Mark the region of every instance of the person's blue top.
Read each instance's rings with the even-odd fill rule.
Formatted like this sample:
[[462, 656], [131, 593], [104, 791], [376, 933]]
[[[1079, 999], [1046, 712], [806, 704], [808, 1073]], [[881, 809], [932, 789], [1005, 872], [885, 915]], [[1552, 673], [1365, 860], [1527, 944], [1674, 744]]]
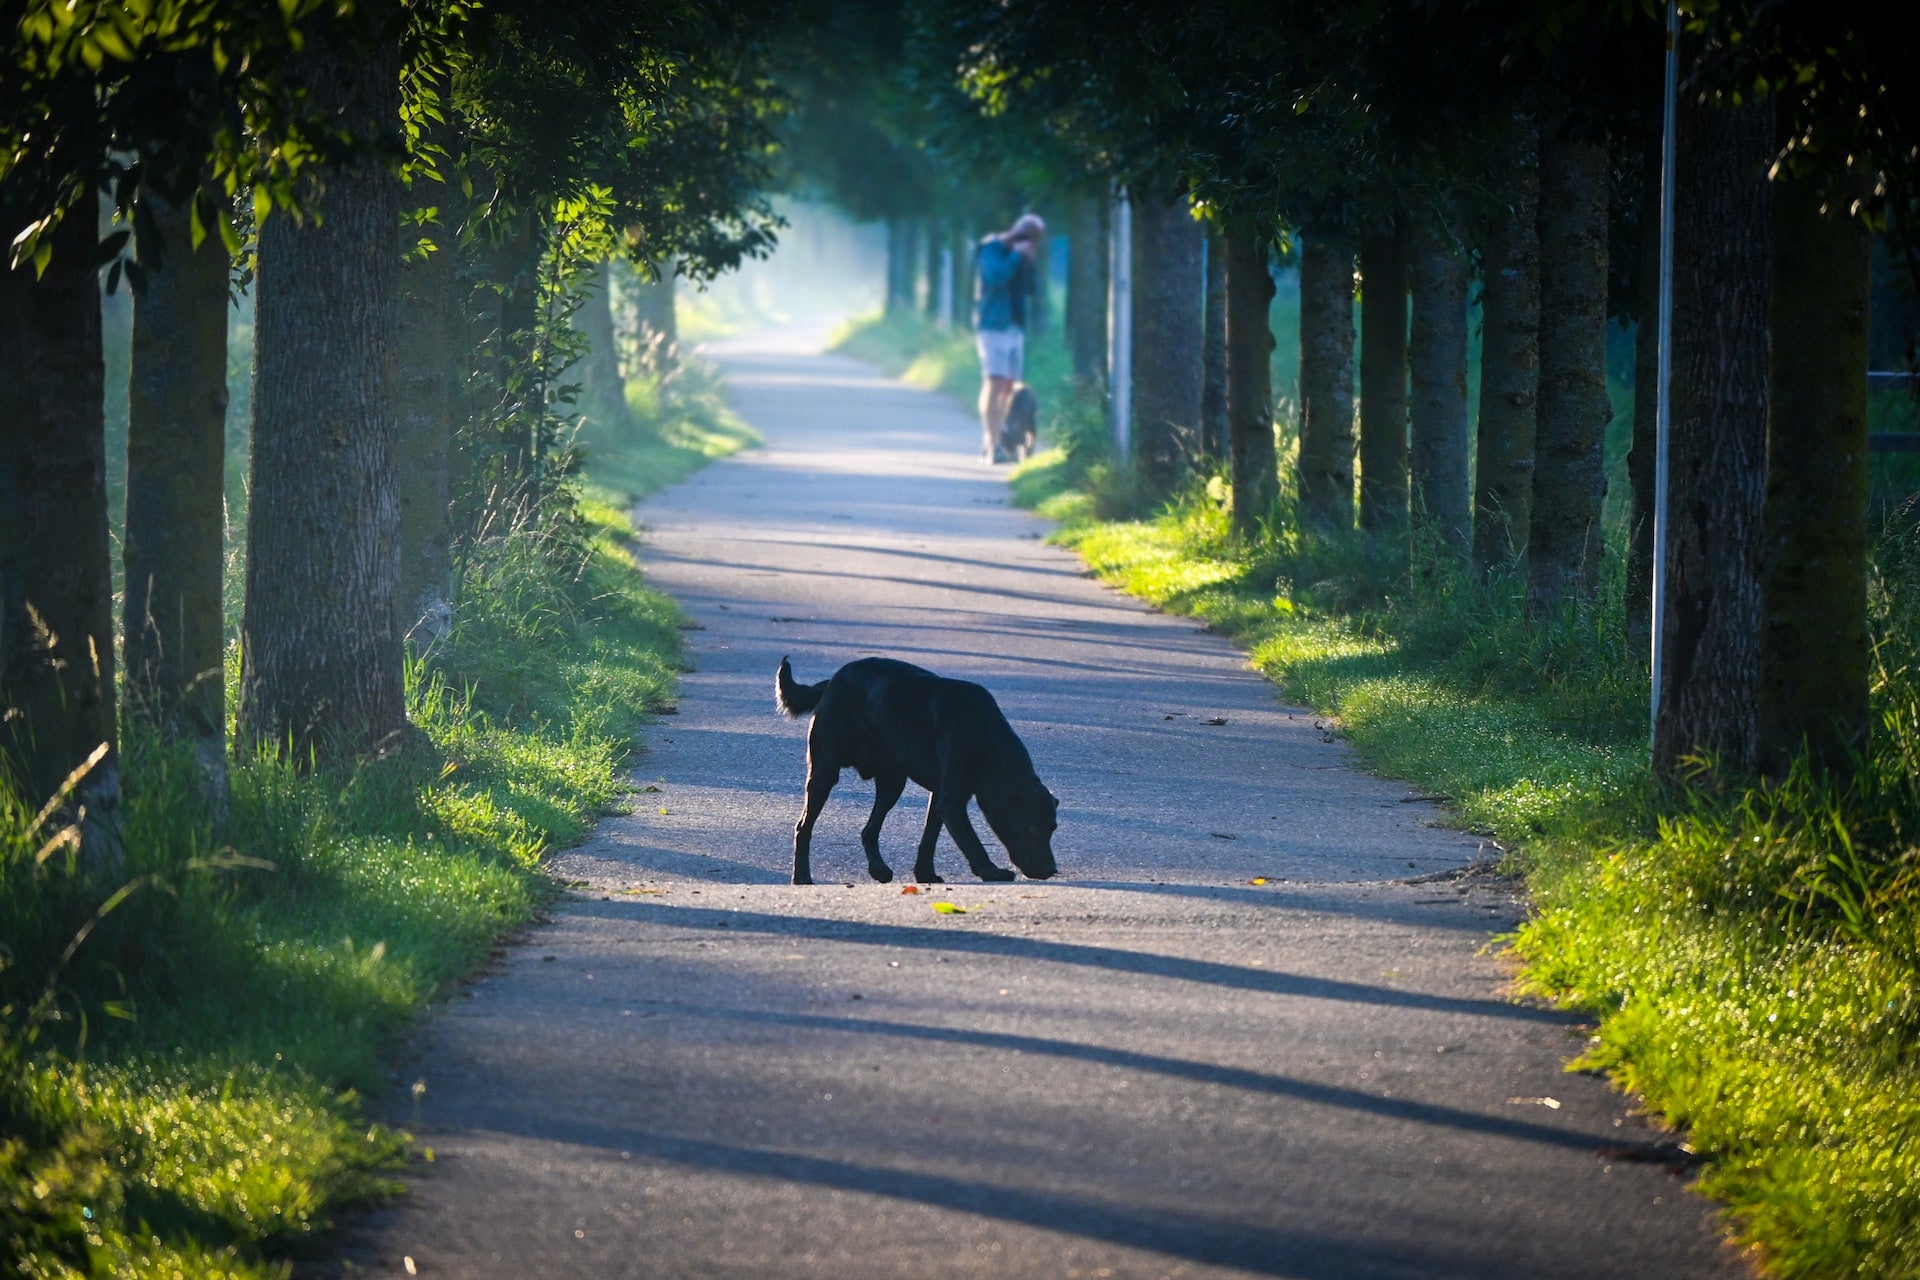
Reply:
[[986, 237], [976, 248], [976, 276], [978, 282], [974, 325], [978, 331], [1025, 327], [1031, 269], [1027, 258], [998, 236]]

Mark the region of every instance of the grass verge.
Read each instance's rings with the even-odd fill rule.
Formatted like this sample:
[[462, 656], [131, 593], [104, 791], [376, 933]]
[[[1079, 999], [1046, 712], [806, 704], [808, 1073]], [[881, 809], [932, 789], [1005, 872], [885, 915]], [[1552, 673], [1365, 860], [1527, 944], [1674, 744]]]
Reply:
[[[1770, 1276], [1920, 1278], [1920, 659], [1920, 539], [1909, 518], [1880, 541], [1873, 588], [1878, 726], [1853, 778], [1824, 784], [1799, 773], [1768, 789], [1718, 782], [1704, 769], [1694, 785], [1661, 791], [1649, 778], [1644, 737], [1645, 672], [1623, 649], [1621, 572], [1616, 561], [1595, 607], [1544, 623], [1528, 617], [1519, 580], [1470, 581], [1428, 546], [1389, 548], [1301, 537], [1284, 496], [1260, 539], [1232, 538], [1221, 483], [1198, 478], [1171, 502], [1154, 501], [1127, 470], [1109, 464], [1100, 407], [1073, 400], [1057, 373], [1042, 395], [1051, 447], [1010, 476], [1015, 502], [1061, 522], [1053, 540], [1077, 550], [1099, 576], [1162, 609], [1199, 618], [1246, 647], [1255, 666], [1299, 700], [1333, 716], [1367, 766], [1449, 800], [1456, 822], [1494, 837], [1529, 883], [1535, 910], [1507, 944], [1524, 989], [1593, 1015], [1597, 1034], [1569, 1068], [1602, 1070], [1658, 1117], [1682, 1129], [1701, 1160], [1698, 1188], [1726, 1204], [1729, 1228]], [[866, 320], [843, 335], [841, 348], [920, 385], [970, 400], [976, 385], [963, 338], [909, 321]], [[1891, 495], [1909, 491], [1906, 475], [1876, 476]]]
[[542, 855], [577, 840], [624, 795], [622, 766], [648, 709], [671, 699], [682, 654], [678, 607], [639, 580], [625, 501], [753, 439], [721, 406], [709, 375], [693, 369], [682, 386], [637, 388], [641, 429], [625, 441], [588, 441], [584, 482], [541, 523], [471, 549], [463, 559], [451, 631], [408, 670], [415, 744], [350, 770], [299, 772], [266, 755], [232, 760], [227, 814], [216, 822], [195, 760], [134, 730], [124, 742], [126, 892], [81, 873], [60, 851], [45, 857], [33, 814], [0, 794], [0, 1253], [8, 1273], [31, 1277], [280, 1277], [315, 1243], [339, 1207], [394, 1187], [408, 1139], [363, 1118], [361, 1095], [382, 1087], [386, 1056], [403, 1030], [552, 897]]
[[[1618, 586], [1588, 615], [1530, 623], [1519, 581], [1470, 582], [1418, 547], [1410, 554], [1300, 539], [1283, 518], [1254, 544], [1232, 539], [1224, 506], [1201, 485], [1135, 519], [1106, 517], [1126, 494], [1110, 473], [1075, 457], [1068, 441], [1014, 475], [1016, 500], [1064, 521], [1054, 539], [1077, 550], [1101, 577], [1167, 610], [1197, 617], [1246, 646], [1255, 666], [1300, 700], [1332, 715], [1368, 766], [1450, 800], [1457, 822], [1496, 837], [1528, 879], [1536, 910], [1508, 943], [1525, 989], [1594, 1015], [1598, 1034], [1569, 1069], [1600, 1069], [1677, 1128], [1705, 1160], [1698, 1186], [1728, 1205], [1730, 1227], [1774, 1276], [1920, 1277], [1920, 821], [1920, 684], [1911, 668], [1882, 665], [1875, 693], [1883, 724], [1855, 779], [1831, 786], [1798, 775], [1768, 790], [1701, 784], [1663, 794], [1649, 781], [1644, 740], [1645, 675], [1620, 652]], [[1882, 545], [1875, 619], [1884, 659], [1914, 653], [1920, 584], [1911, 536]]]

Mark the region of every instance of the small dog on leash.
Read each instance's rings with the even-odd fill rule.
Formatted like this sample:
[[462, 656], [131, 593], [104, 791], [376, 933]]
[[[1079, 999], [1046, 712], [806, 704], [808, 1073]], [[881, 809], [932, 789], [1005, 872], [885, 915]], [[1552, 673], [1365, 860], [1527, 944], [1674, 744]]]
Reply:
[[1034, 451], [1037, 433], [1038, 400], [1032, 388], [1023, 382], [1016, 382], [1001, 435], [999, 449], [1014, 462], [1024, 462]]
[[1016, 873], [993, 863], [969, 819], [968, 802], [973, 799], [1021, 872], [1033, 879], [1047, 879], [1058, 871], [1049, 841], [1057, 826], [1057, 800], [1038, 779], [1028, 753], [990, 693], [980, 685], [941, 677], [911, 664], [884, 658], [864, 658], [843, 666], [829, 680], [811, 685], [798, 684], [785, 657], [776, 675], [776, 706], [791, 719], [810, 713], [805, 806], [794, 832], [792, 883], [811, 884], [810, 845], [814, 825], [843, 769], [850, 767], [876, 783], [875, 804], [860, 834], [872, 879], [886, 884], [894, 875], [878, 851], [881, 826], [910, 779], [931, 793], [913, 870], [919, 883], [942, 883], [934, 868], [934, 849], [943, 824], [975, 874], [984, 881], [1011, 881]]

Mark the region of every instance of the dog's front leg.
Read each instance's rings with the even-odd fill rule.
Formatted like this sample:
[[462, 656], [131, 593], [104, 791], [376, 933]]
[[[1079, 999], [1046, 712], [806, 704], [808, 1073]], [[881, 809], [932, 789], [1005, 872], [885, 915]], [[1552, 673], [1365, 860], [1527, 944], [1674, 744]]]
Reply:
[[918, 883], [930, 884], [945, 883], [937, 874], [934, 867], [934, 853], [942, 823], [941, 795], [937, 791], [930, 794], [924, 826], [917, 852], [914, 870], [915, 879]]
[[1016, 878], [1012, 870], [997, 866], [992, 861], [971, 823], [967, 808], [969, 797], [964, 791], [954, 789], [943, 794], [946, 827], [963, 854], [971, 869], [981, 880], [991, 882], [1007, 882]]
[[806, 786], [806, 800], [802, 817], [796, 825], [793, 852], [792, 883], [796, 885], [809, 885], [813, 883], [810, 868], [810, 845], [812, 831], [837, 779], [837, 771], [833, 774], [817, 773], [810, 768]]
[[879, 837], [884, 820], [903, 792], [906, 781], [905, 775], [881, 773], [876, 778], [876, 792], [871, 814], [861, 833], [861, 840], [867, 857], [871, 879], [881, 883], [889, 883], [893, 877], [891, 870], [881, 856], [879, 849]]

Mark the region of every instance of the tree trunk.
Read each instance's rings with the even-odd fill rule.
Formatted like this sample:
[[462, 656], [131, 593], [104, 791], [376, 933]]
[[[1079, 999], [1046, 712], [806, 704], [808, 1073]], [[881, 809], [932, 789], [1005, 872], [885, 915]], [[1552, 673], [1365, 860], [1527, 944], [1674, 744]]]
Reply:
[[1539, 398], [1535, 471], [1528, 551], [1528, 599], [1535, 611], [1547, 612], [1569, 599], [1588, 600], [1595, 585], [1601, 549], [1600, 513], [1605, 484], [1603, 448], [1611, 407], [1606, 388], [1608, 158], [1605, 143], [1548, 139], [1542, 145], [1540, 185], [1540, 251]]
[[665, 262], [654, 265], [656, 276], [653, 280], [642, 279], [636, 272], [635, 283], [640, 346], [645, 354], [642, 365], [656, 372], [672, 368], [675, 361], [677, 345], [676, 271], [673, 263]]
[[911, 224], [902, 218], [889, 218], [886, 223], [888, 243], [885, 313], [889, 316], [903, 314], [912, 310], [912, 245]]
[[447, 218], [434, 229], [436, 251], [405, 263], [395, 275], [398, 287], [394, 403], [399, 514], [400, 566], [396, 601], [400, 631], [423, 647], [444, 633], [451, 621], [452, 556], [451, 475], [460, 358], [455, 343], [457, 313], [455, 255]]
[[599, 264], [574, 316], [574, 322], [589, 345], [578, 366], [581, 388], [578, 407], [586, 417], [604, 429], [623, 435], [632, 432], [634, 424], [619, 366], [611, 301], [612, 273], [609, 263]]
[[1636, 333], [1632, 440], [1626, 464], [1630, 495], [1630, 505], [1624, 603], [1624, 635], [1629, 652], [1644, 657], [1650, 652], [1654, 512], [1658, 430], [1660, 225], [1661, 151], [1657, 138], [1644, 154], [1635, 273]]
[[1230, 473], [1235, 531], [1243, 536], [1252, 535], [1267, 516], [1277, 495], [1277, 462], [1273, 429], [1270, 362], [1274, 344], [1269, 314], [1274, 292], [1265, 239], [1250, 231], [1234, 229], [1224, 235], [1227, 269], [1227, 407], [1230, 437]]
[[506, 480], [525, 498], [538, 492], [538, 434], [545, 412], [545, 372], [539, 358], [541, 219], [534, 211], [508, 212], [506, 237], [496, 244], [492, 260], [493, 278], [502, 289], [496, 376], [501, 396], [500, 407]]
[[[320, 204], [325, 219], [297, 224], [285, 213], [267, 218], [259, 232], [250, 519], [239, 730], [245, 740], [320, 758], [350, 757], [382, 747], [405, 728], [401, 647], [395, 604], [400, 562], [393, 389], [396, 274], [400, 249], [398, 183], [386, 169], [368, 158], [327, 172]], [[345, 48], [314, 38], [292, 73], [317, 108], [360, 129], [398, 120], [399, 48]]]
[[1719, 107], [1682, 93], [1677, 124], [1669, 512], [1661, 697], [1654, 735], [1653, 765], [1659, 776], [1674, 777], [1689, 754], [1704, 753], [1734, 775], [1750, 772], [1755, 763], [1760, 607], [1758, 552], [1765, 469], [1769, 299], [1771, 266], [1769, 199], [1765, 174], [1774, 148], [1770, 106]]
[[1049, 236], [1041, 235], [1033, 245], [1032, 272], [1032, 291], [1028, 299], [1027, 332], [1031, 338], [1046, 333], [1052, 322], [1051, 309], [1051, 241]]
[[1074, 204], [1069, 247], [1067, 315], [1075, 387], [1087, 390], [1104, 386], [1106, 380], [1108, 301], [1108, 249], [1107, 202], [1095, 197], [1079, 197]]
[[1360, 252], [1362, 283], [1360, 378], [1360, 524], [1369, 533], [1388, 533], [1404, 529], [1408, 514], [1408, 326], [1406, 248], [1399, 230], [1364, 237]]
[[1210, 460], [1215, 461], [1228, 457], [1226, 346], [1226, 251], [1224, 237], [1217, 231], [1207, 237], [1205, 245], [1206, 272], [1203, 317], [1203, 380], [1201, 410], [1202, 449]]
[[1482, 357], [1475, 496], [1475, 566], [1482, 575], [1516, 561], [1528, 547], [1534, 479], [1536, 412], [1540, 372], [1541, 266], [1538, 233], [1540, 186], [1536, 131], [1528, 129], [1514, 150], [1501, 207], [1488, 218], [1483, 250]]
[[1182, 199], [1137, 204], [1134, 218], [1132, 383], [1133, 438], [1136, 458], [1149, 485], [1159, 493], [1169, 491], [1196, 452], [1199, 432], [1202, 371], [1202, 231]]
[[1760, 766], [1771, 775], [1784, 774], [1803, 749], [1817, 770], [1842, 773], [1868, 738], [1869, 646], [1867, 629], [1868, 495], [1866, 396], [1870, 299], [1870, 236], [1840, 198], [1826, 214], [1816, 184], [1788, 179], [1773, 184], [1773, 260], [1766, 484], [1761, 553], [1762, 597], [1757, 725]]
[[1303, 238], [1300, 260], [1300, 379], [1302, 408], [1298, 459], [1302, 524], [1341, 533], [1352, 527], [1355, 444], [1353, 390], [1354, 324], [1354, 247], [1351, 237], [1343, 231], [1309, 230]]
[[972, 329], [973, 278], [973, 256], [974, 238], [963, 226], [953, 232], [950, 238], [954, 280], [951, 315], [952, 327], [957, 331], [966, 332]]
[[1411, 316], [1409, 359], [1411, 390], [1410, 423], [1411, 489], [1415, 512], [1438, 533], [1443, 543], [1464, 561], [1469, 553], [1471, 532], [1468, 473], [1467, 326], [1468, 259], [1451, 226], [1429, 215], [1414, 228], [1409, 265]]
[[216, 779], [225, 755], [223, 588], [225, 541], [225, 432], [229, 256], [218, 233], [209, 233], [196, 251], [191, 244], [191, 208], [147, 197], [162, 244], [140, 247], [146, 287], [134, 297], [128, 400], [126, 517], [123, 541], [125, 701], [130, 715], [146, 714], [167, 738], [193, 742]]
[[[37, 281], [31, 264], [10, 271], [0, 258], [0, 771], [13, 773], [30, 813], [56, 794], [65, 780], [104, 744], [108, 753], [77, 784], [61, 814], [83, 824], [83, 860], [109, 871], [118, 851], [114, 820], [119, 796], [111, 569], [105, 472], [104, 372], [99, 287], [92, 257], [98, 240], [91, 193], [52, 231], [52, 260]], [[8, 228], [20, 225], [25, 216], [2, 204]]]
[[922, 312], [930, 320], [938, 319], [940, 266], [941, 252], [944, 240], [944, 232], [938, 220], [929, 220], [925, 225], [923, 255], [926, 286], [921, 305]]

